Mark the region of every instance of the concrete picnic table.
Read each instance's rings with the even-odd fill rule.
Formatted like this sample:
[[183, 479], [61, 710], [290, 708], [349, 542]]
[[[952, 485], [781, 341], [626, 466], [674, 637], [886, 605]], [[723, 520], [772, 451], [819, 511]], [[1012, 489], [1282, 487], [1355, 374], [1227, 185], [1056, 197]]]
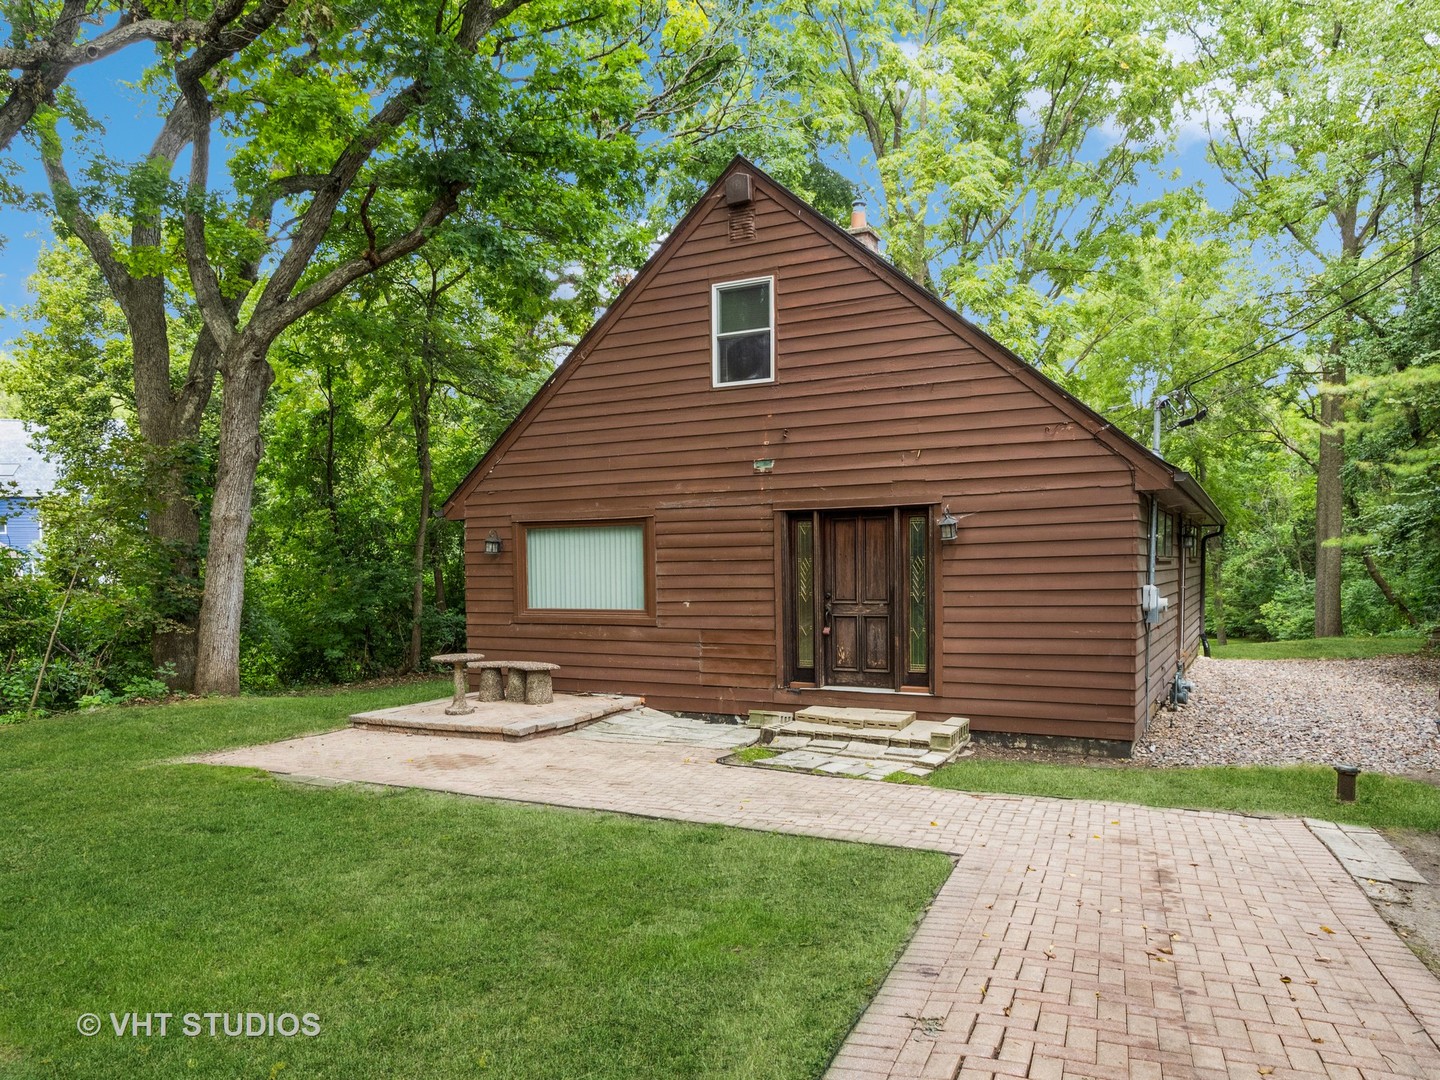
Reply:
[[484, 655], [477, 653], [451, 653], [431, 656], [432, 663], [452, 665], [454, 674], [454, 694], [452, 702], [444, 711], [446, 715], [462, 715], [474, 712], [475, 708], [466, 702], [467, 687], [466, 664], [483, 660]]

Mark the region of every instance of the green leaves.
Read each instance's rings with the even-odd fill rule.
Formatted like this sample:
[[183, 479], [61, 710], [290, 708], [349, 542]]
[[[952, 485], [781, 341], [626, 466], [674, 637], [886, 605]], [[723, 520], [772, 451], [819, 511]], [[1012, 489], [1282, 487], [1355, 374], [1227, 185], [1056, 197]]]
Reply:
[[798, 97], [797, 112], [814, 118], [817, 131], [837, 145], [863, 144], [880, 183], [881, 230], [889, 257], [1026, 357], [1052, 371], [1064, 367], [1076, 335], [1057, 324], [1079, 293], [1106, 289], [1135, 234], [1172, 219], [1171, 200], [1141, 195], [1146, 173], [1172, 146], [1174, 109], [1187, 77], [1165, 47], [1164, 34], [1149, 14], [1128, 9], [998, 0], [961, 6], [925, 3], [859, 3], [784, 4], [762, 44], [775, 81]]

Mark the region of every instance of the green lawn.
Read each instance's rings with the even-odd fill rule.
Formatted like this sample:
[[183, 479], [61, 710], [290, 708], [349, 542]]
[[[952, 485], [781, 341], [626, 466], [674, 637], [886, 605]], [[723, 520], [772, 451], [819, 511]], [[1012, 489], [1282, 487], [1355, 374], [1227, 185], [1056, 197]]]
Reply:
[[1409, 780], [1366, 772], [1358, 778], [1356, 803], [1347, 804], [1336, 801], [1334, 769], [1314, 766], [1169, 768], [1084, 766], [968, 759], [936, 771], [926, 782], [934, 786], [958, 790], [1087, 799], [1155, 806], [1310, 817], [1369, 826], [1432, 830], [1440, 829], [1440, 788]]
[[[127, 1077], [542, 1078], [817, 1077], [874, 991], [951, 864], [942, 855], [597, 814], [499, 804], [428, 792], [299, 786], [247, 770], [165, 763], [174, 756], [334, 727], [347, 712], [443, 695], [445, 683], [355, 693], [197, 702], [75, 715], [0, 729], [0, 1074], [9, 1080]], [[180, 1013], [316, 1013], [319, 1037], [182, 1037]], [[108, 1013], [175, 1013], [168, 1036], [116, 1037]], [[75, 1030], [80, 1013], [101, 1014], [105, 1032], [87, 1039]]]
[[1221, 659], [1293, 659], [1364, 658], [1387, 655], [1413, 654], [1424, 649], [1427, 638], [1420, 636], [1377, 636], [1373, 637], [1350, 637], [1263, 642], [1257, 641], [1233, 640], [1223, 646], [1212, 643], [1212, 656]]

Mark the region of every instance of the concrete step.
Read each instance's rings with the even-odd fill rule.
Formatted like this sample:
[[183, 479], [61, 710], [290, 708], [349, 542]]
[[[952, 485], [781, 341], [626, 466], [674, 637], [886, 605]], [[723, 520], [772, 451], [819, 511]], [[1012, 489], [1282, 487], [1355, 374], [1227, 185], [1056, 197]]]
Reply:
[[937, 726], [930, 734], [930, 745], [932, 749], [945, 749], [960, 748], [970, 743], [969, 718], [952, 716]]
[[810, 722], [798, 719], [788, 723], [777, 725], [772, 728], [777, 735], [794, 736], [805, 736], [813, 739], [847, 741], [860, 741], [877, 744], [883, 746], [888, 745], [892, 738], [901, 735], [894, 729], [888, 728], [866, 727], [854, 728], [826, 723]]
[[916, 715], [913, 711], [904, 711], [818, 705], [805, 708], [795, 713], [796, 720], [850, 728], [876, 728], [899, 729], [915, 721]]

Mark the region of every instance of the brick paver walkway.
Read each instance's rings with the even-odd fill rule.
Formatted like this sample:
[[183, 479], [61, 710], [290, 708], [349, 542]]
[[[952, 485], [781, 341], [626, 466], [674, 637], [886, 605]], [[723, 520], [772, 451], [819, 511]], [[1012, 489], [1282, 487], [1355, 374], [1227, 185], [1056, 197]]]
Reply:
[[208, 761], [303, 775], [438, 789], [476, 795], [945, 851], [957, 865], [900, 961], [828, 1070], [831, 1080], [952, 1077], [1113, 1078], [1440, 1078], [1440, 985], [1380, 919], [1355, 883], [1302, 822], [1047, 799], [977, 796], [928, 788], [720, 766], [715, 748], [632, 745], [568, 736], [507, 744], [353, 730], [211, 755]]

